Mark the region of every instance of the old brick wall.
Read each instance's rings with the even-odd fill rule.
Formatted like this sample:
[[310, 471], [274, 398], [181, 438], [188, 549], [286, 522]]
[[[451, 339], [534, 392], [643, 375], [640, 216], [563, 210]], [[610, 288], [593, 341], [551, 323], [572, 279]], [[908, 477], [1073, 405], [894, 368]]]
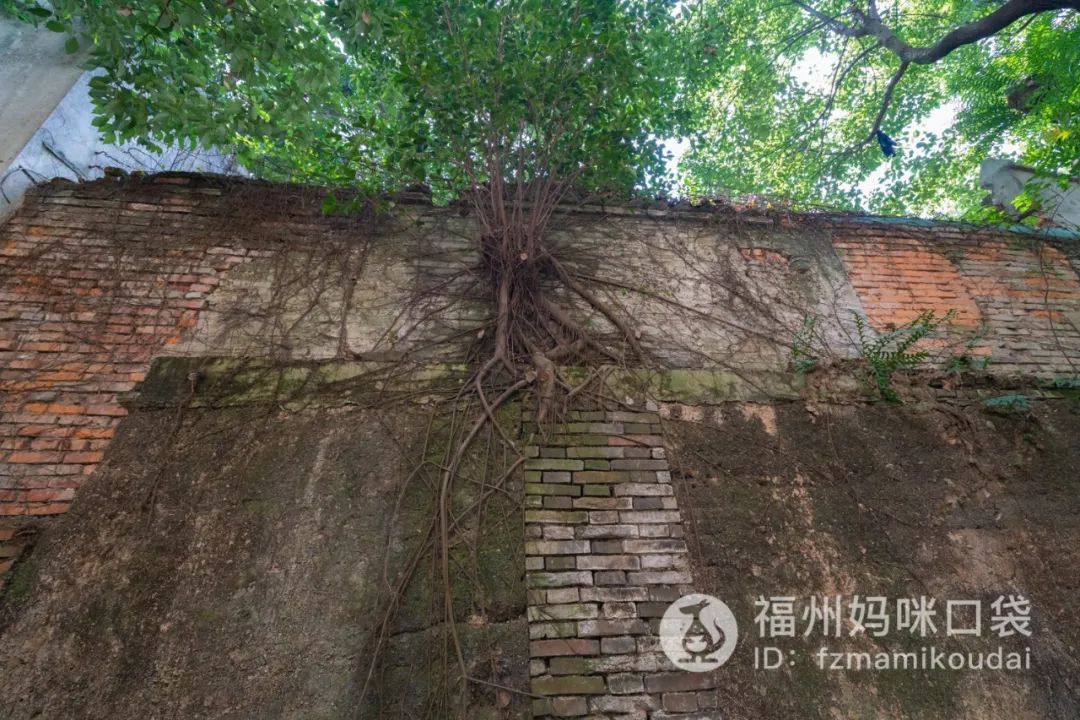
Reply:
[[207, 298], [230, 268], [263, 250], [222, 244], [220, 228], [201, 207], [220, 198], [221, 188], [191, 187], [183, 178], [164, 178], [118, 195], [115, 185], [54, 186], [36, 196], [4, 226], [0, 249], [0, 350], [3, 360], [0, 441], [3, 453], [0, 465], [0, 517], [65, 513], [82, 479], [96, 469], [124, 411], [117, 399], [144, 378], [150, 359], [164, 348], [177, 343], [183, 331], [194, 326]]
[[631, 718], [714, 717], [697, 713], [718, 708], [714, 674], [681, 673], [665, 656], [658, 643], [659, 621], [669, 603], [694, 590], [682, 518], [673, 489], [658, 413], [595, 410], [571, 412], [567, 423], [554, 426], [529, 453], [534, 456], [526, 462], [526, 555], [532, 691], [546, 698], [534, 702], [534, 717], [614, 716]]
[[30, 196], [23, 208], [0, 228], [0, 579], [31, 532], [16, 533], [16, 528], [34, 529], [30, 519], [66, 513], [81, 483], [100, 464], [118, 423], [127, 412], [118, 400], [144, 378], [152, 358], [177, 346], [195, 327], [209, 297], [234, 266], [275, 255], [285, 240], [302, 244], [314, 236], [322, 242], [352, 235], [349, 222], [324, 218], [319, 211], [322, 194], [312, 199], [297, 189], [254, 184], [232, 187], [220, 181], [167, 176], [118, 182], [106, 180], [83, 185], [53, 184]]
[[[971, 228], [860, 224], [839, 225], [833, 240], [873, 327], [883, 332], [911, 321], [923, 310], [934, 310], [939, 316], [954, 310], [957, 328], [982, 328], [977, 346], [981, 354], [990, 357], [994, 373], [1037, 374], [1076, 373], [1080, 349], [1080, 279], [1067, 254], [1034, 234], [1009, 234]], [[1080, 240], [1074, 238], [1064, 241], [1066, 249], [1074, 249]]]
[[[410, 353], [425, 359], [455, 359], [485, 320], [482, 283], [473, 273], [470, 219], [415, 202], [399, 204], [389, 221], [321, 214], [324, 191], [186, 176], [158, 176], [41, 187], [0, 230], [0, 514], [0, 539], [33, 521], [67, 511], [80, 483], [104, 458], [115, 428], [125, 413], [119, 397], [137, 386], [155, 354], [223, 355], [302, 359], [395, 359]], [[820, 318], [819, 339], [833, 357], [852, 357], [851, 312], [864, 312], [880, 331], [909, 321], [920, 309], [955, 310], [957, 338], [985, 323], [976, 351], [991, 355], [990, 372], [1050, 375], [1073, 372], [1080, 352], [1080, 287], [1075, 268], [1075, 237], [1048, 243], [1037, 236], [957, 226], [838, 218], [762, 217], [584, 208], [563, 219], [552, 237], [582, 274], [595, 279], [603, 295], [635, 316], [643, 332], [642, 342], [667, 364], [681, 367], [784, 368], [790, 360], [792, 336], [809, 313]], [[602, 333], [611, 329], [579, 304], [585, 323]], [[0, 571], [6, 570], [15, 552], [9, 547], [0, 554]]]
[[[108, 460], [86, 479], [70, 512], [45, 523], [33, 549], [16, 566], [0, 600], [0, 719], [141, 720], [156, 717], [212, 720], [299, 717], [340, 718], [421, 717], [440, 697], [443, 607], [434, 604], [438, 573], [431, 563], [417, 570], [403, 592], [404, 609], [392, 620], [377, 676], [365, 694], [362, 690], [385, 613], [386, 589], [416, 550], [438, 486], [414, 480], [432, 419], [431, 406], [407, 402], [371, 409], [341, 403], [337, 386], [301, 409], [268, 412], [260, 403], [192, 408], [184, 371], [198, 363], [192, 359], [158, 358], [142, 387], [158, 389], [133, 402], [110, 447]], [[464, 488], [455, 507], [460, 544], [453, 554], [454, 568], [469, 580], [454, 586], [465, 656], [491, 682], [528, 691], [521, 482], [519, 473], [484, 501], [485, 522], [476, 524], [464, 511], [482, 493], [479, 484]], [[496, 704], [494, 694], [481, 687], [469, 695], [465, 717], [524, 719], [529, 701]], [[510, 408], [506, 429], [513, 433], [521, 422]], [[466, 623], [477, 612], [484, 622]]]

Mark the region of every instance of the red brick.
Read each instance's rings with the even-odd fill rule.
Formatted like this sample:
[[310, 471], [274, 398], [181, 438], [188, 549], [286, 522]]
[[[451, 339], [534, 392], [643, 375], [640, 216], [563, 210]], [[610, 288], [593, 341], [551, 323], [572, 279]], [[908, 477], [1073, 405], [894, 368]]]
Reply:
[[50, 404], [48, 407], [48, 412], [58, 414], [72, 415], [75, 414], [82, 414], [86, 410], [85, 406], [68, 404]]
[[99, 463], [103, 458], [103, 452], [69, 452], [63, 456], [63, 463], [82, 464]]
[[115, 433], [115, 428], [109, 427], [101, 428], [81, 428], [74, 431], [74, 436], [77, 438], [104, 439], [109, 439], [113, 437]]
[[26, 502], [36, 503], [37, 502], [62, 501], [71, 501], [74, 497], [74, 489], [67, 489], [54, 488], [52, 489], [38, 489], [25, 492], [22, 499]]
[[48, 464], [60, 462], [61, 454], [56, 452], [44, 452], [25, 451], [21, 452], [14, 452], [7, 458], [7, 462], [14, 464]]
[[53, 515], [66, 513], [70, 508], [70, 503], [58, 502], [53, 502], [39, 505], [29, 505], [27, 509], [27, 514], [32, 515]]
[[127, 415], [127, 410], [119, 405], [94, 404], [86, 407], [86, 414], [91, 415], [117, 417], [122, 417]]
[[56, 371], [58, 372], [44, 373], [38, 376], [39, 380], [44, 383], [77, 381], [82, 377], [81, 373], [66, 371]]

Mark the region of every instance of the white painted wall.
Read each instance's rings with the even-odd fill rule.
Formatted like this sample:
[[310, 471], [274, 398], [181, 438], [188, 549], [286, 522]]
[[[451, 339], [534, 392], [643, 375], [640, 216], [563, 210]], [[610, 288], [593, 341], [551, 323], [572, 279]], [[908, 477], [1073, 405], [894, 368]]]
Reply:
[[[1032, 169], [1007, 160], [989, 159], [983, 162], [980, 168], [980, 186], [991, 191], [991, 202], [1018, 216], [1013, 201], [1036, 175]], [[1044, 218], [1052, 225], [1072, 230], [1080, 230], [1080, 182], [1071, 181], [1065, 189], [1052, 180], [1038, 179], [1034, 191], [1041, 207], [1038, 216]]]
[[162, 171], [177, 170], [247, 175], [230, 157], [211, 150], [185, 151], [170, 149], [161, 154], [152, 153], [132, 143], [119, 146], [105, 143], [92, 123], [93, 109], [89, 93], [89, 73], [76, 66], [77, 59], [64, 52], [64, 35], [31, 27], [8, 18], [0, 18], [0, 222], [18, 206], [28, 188], [56, 177], [78, 180], [102, 177], [105, 167], [118, 167], [128, 171]]
[[21, 150], [79, 78], [83, 72], [77, 65], [78, 58], [64, 52], [64, 36], [41, 28], [37, 29], [13, 19], [0, 17], [0, 175], [5, 173]]

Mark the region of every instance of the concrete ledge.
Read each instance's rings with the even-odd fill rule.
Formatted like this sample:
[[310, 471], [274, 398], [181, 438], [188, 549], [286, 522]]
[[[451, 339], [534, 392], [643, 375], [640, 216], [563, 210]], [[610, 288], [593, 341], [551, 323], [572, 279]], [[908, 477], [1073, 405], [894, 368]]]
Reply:
[[[271, 403], [287, 408], [365, 404], [394, 398], [422, 402], [456, 395], [472, 369], [468, 364], [426, 363], [403, 361], [274, 361], [263, 359], [161, 357], [154, 360], [147, 378], [134, 391], [121, 396], [121, 403], [130, 409], [172, 407], [182, 404], [193, 407], [221, 407]], [[725, 368], [679, 368], [654, 370], [609, 368], [603, 381], [605, 390], [613, 398], [643, 406], [647, 402], [711, 405], [729, 402], [788, 402], [811, 399], [819, 402], [860, 403], [881, 401], [870, 386], [859, 379], [863, 369], [855, 362], [837, 364], [807, 375], [789, 370], [765, 367], [734, 370]], [[999, 377], [987, 374], [944, 375], [931, 371], [914, 371], [895, 374], [898, 391], [911, 403], [957, 397], [978, 400], [1014, 393], [1027, 395], [1031, 399], [1060, 399], [1080, 396], [1080, 383], [1068, 378]], [[590, 369], [566, 366], [559, 373], [574, 387], [590, 377]]]
[[160, 357], [154, 360], [146, 379], [136, 390], [121, 397], [121, 402], [128, 408], [174, 407], [181, 404], [194, 407], [220, 407], [272, 403], [291, 409], [302, 407], [366, 404], [379, 396], [394, 395], [419, 401], [431, 396], [456, 393], [470, 368], [463, 365], [362, 361], [304, 361], [278, 362], [262, 359]]

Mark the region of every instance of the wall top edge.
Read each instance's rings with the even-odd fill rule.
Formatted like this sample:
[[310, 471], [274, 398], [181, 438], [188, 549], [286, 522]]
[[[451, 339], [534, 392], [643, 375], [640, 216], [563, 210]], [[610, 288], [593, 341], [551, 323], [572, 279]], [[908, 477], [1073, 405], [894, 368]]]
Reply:
[[[961, 220], [880, 215], [834, 211], [797, 211], [780, 209], [738, 208], [723, 199], [708, 199], [699, 201], [633, 200], [587, 199], [574, 203], [564, 203], [565, 213], [579, 215], [611, 215], [645, 219], [677, 221], [725, 221], [737, 224], [776, 226], [790, 229], [813, 225], [829, 227], [858, 226], [877, 226], [885, 228], [907, 228], [925, 231], [945, 230], [1027, 236], [1037, 238], [1075, 241], [1080, 240], [1080, 232], [1059, 228], [1035, 228], [1017, 224], [1007, 225], [978, 224]], [[110, 174], [103, 178], [79, 183], [59, 178], [37, 187], [32, 193], [38, 197], [49, 197], [58, 194], [77, 194], [81, 191], [93, 192], [102, 188], [143, 189], [154, 187], [163, 191], [179, 192], [194, 190], [216, 189], [223, 195], [228, 189], [240, 189], [312, 193], [335, 192], [347, 195], [356, 191], [347, 188], [300, 184], [205, 173], [166, 172], [153, 174], [135, 173], [128, 175]], [[408, 188], [386, 196], [398, 205], [436, 207], [424, 188]], [[460, 211], [466, 206], [461, 201], [445, 208]]]

